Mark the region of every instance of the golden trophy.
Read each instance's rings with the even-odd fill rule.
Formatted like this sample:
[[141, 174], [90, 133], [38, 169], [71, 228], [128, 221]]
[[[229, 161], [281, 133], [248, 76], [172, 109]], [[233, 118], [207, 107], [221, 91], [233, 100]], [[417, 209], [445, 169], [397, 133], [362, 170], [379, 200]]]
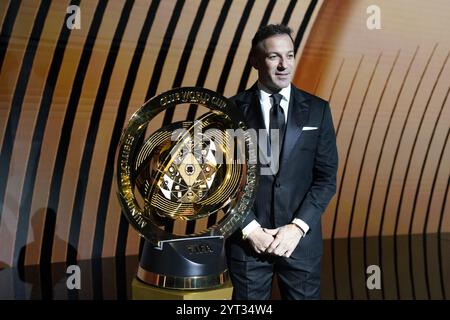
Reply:
[[[195, 87], [184, 87], [165, 92], [149, 100], [133, 114], [123, 132], [119, 146], [117, 162], [117, 191], [122, 210], [129, 222], [145, 240], [136, 279], [133, 284], [133, 297], [161, 299], [230, 298], [231, 294], [224, 247], [224, 240], [237, 229], [245, 218], [252, 206], [257, 185], [256, 136], [247, 129], [243, 116], [232, 101], [213, 91]], [[193, 121], [177, 121], [148, 134], [149, 123], [160, 113], [168, 108], [175, 108], [182, 105], [197, 105], [208, 110]]]

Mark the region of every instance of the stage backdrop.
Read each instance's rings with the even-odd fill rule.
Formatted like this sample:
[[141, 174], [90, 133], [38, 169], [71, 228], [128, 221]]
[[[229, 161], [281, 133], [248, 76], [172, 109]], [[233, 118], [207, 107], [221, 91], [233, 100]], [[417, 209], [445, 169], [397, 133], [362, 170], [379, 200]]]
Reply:
[[[256, 73], [247, 65], [251, 38], [260, 25], [271, 23], [287, 23], [293, 29], [298, 64], [294, 83], [330, 101], [337, 133], [340, 162], [337, 193], [323, 219], [324, 238], [362, 237], [419, 233], [441, 233], [450, 231], [449, 192], [450, 150], [448, 143], [450, 116], [449, 88], [450, 76], [449, 55], [450, 1], [370, 1], [178, 0], [56, 1], [0, 1], [0, 147], [0, 265], [32, 264], [138, 253], [139, 238], [122, 216], [115, 192], [114, 176], [116, 147], [125, 122], [138, 107], [155, 94], [178, 86], [202, 86], [230, 96], [250, 86], [256, 80]], [[161, 114], [155, 127], [177, 120], [192, 119], [196, 112], [183, 112]], [[73, 5], [79, 7], [79, 22], [74, 17]]]

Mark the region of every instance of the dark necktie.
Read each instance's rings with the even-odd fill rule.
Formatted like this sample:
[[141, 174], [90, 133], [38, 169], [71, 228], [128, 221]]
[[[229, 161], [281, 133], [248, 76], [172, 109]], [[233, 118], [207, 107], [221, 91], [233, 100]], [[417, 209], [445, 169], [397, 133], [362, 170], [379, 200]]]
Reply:
[[[282, 147], [285, 128], [285, 119], [284, 112], [280, 104], [282, 98], [282, 94], [276, 93], [271, 95], [272, 101], [272, 106], [270, 110], [269, 138], [270, 140], [270, 155], [273, 161], [271, 166], [274, 170], [275, 175], [278, 172], [280, 155]], [[278, 139], [273, 141], [272, 140], [272, 130], [278, 130]]]
[[282, 100], [282, 95], [278, 93], [275, 93], [270, 96], [272, 99], [272, 106], [270, 110], [269, 136], [271, 137], [272, 130], [277, 129], [279, 130], [279, 140], [280, 151], [283, 139], [285, 128], [285, 117], [284, 112], [280, 104], [281, 98]]

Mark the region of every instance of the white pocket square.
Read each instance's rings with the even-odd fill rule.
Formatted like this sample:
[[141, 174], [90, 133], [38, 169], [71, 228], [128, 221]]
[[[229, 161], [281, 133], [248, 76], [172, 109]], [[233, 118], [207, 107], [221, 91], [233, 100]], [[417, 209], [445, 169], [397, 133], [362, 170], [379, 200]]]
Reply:
[[302, 131], [307, 131], [316, 130], [319, 128], [317, 127], [312, 127], [304, 126], [302, 129]]

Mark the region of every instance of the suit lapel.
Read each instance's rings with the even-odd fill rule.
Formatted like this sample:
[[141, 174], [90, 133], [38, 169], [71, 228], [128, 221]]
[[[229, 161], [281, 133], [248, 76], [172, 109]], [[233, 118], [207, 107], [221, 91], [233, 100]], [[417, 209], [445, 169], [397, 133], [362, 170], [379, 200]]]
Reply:
[[258, 88], [256, 83], [248, 90], [248, 94], [238, 103], [242, 106], [244, 115], [249, 129], [252, 129], [256, 131], [257, 142], [258, 146], [258, 156], [260, 163], [268, 163], [268, 159], [266, 157], [267, 150], [263, 152], [259, 151], [261, 141], [259, 140], [264, 138], [260, 136], [260, 129], [266, 130], [266, 129], [259, 99]]
[[288, 119], [282, 151], [282, 160], [279, 167], [281, 167], [282, 163], [288, 159], [291, 152], [297, 141], [301, 137], [302, 129], [308, 121], [309, 117], [310, 109], [307, 99], [302, 93], [293, 86], [292, 87], [291, 99], [288, 114]]
[[243, 102], [244, 114], [248, 124], [249, 128], [255, 129], [258, 133], [259, 128], [264, 130], [265, 126], [262, 113], [257, 90], [257, 85], [255, 84], [250, 90], [250, 94], [246, 97], [249, 97]]

